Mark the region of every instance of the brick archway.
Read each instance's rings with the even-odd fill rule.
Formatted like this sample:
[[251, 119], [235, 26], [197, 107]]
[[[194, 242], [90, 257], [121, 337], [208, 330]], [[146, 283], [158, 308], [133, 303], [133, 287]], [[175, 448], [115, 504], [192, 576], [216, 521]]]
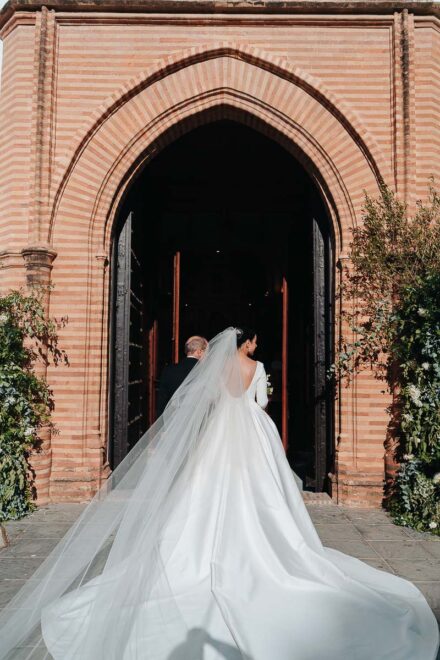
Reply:
[[106, 210], [106, 202], [144, 152], [146, 160], [178, 135], [216, 117], [235, 116], [238, 120], [252, 125], [279, 142], [305, 164], [315, 179], [321, 178], [321, 185], [327, 189], [327, 202], [339, 216], [342, 241], [344, 224], [353, 225], [356, 221], [356, 204], [365, 188], [375, 187], [379, 180], [392, 180], [392, 172], [375, 141], [354, 112], [325, 88], [322, 82], [283, 60], [244, 45], [219, 44], [208, 48], [200, 47], [172, 56], [128, 82], [94, 111], [72, 142], [70, 162], [61, 173], [48, 229], [48, 239], [51, 244], [58, 218], [63, 216], [66, 203], [85, 171], [96, 176], [93, 225]]
[[[201, 124], [220, 118], [228, 118], [245, 123], [277, 141], [301, 161], [315, 182], [326, 203], [333, 226], [336, 258], [341, 256], [349, 239], [349, 229], [355, 224], [361, 208], [364, 190], [374, 194], [381, 179], [391, 180], [391, 175], [377, 146], [356, 116], [310, 76], [271, 56], [266, 56], [254, 49], [227, 45], [206, 49], [200, 48], [169, 58], [149, 72], [133, 80], [94, 113], [72, 147], [70, 163], [60, 177], [47, 236], [59, 255], [54, 263], [52, 279], [57, 286], [51, 297], [51, 313], [61, 315], [65, 306], [65, 289], [70, 285], [72, 297], [69, 303], [78, 310], [74, 322], [66, 331], [82, 375], [82, 400], [76, 403], [83, 412], [75, 437], [76, 451], [84, 467], [74, 477], [82, 483], [87, 480], [92, 492], [105, 472], [105, 451], [107, 439], [107, 386], [108, 260], [113, 222], [121, 199], [136, 174], [155, 154], [180, 135]], [[62, 399], [66, 387], [54, 369], [49, 376]], [[57, 496], [57, 460], [54, 454], [53, 473], [53, 496]], [[71, 263], [80, 274], [72, 287]], [[75, 237], [67, 243], [65, 236]]]

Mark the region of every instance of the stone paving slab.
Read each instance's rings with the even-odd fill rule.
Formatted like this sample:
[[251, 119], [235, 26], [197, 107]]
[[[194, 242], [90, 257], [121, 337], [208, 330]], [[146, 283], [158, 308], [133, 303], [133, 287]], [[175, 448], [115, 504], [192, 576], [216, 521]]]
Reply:
[[349, 539], [331, 539], [321, 538], [323, 545], [326, 546], [331, 547], [354, 557], [364, 560], [369, 559], [376, 559], [381, 557], [369, 544], [359, 540], [360, 541]]
[[329, 509], [324, 513], [318, 506], [306, 506], [324, 545], [330, 546], [356, 557], [377, 568], [393, 573], [411, 581], [424, 593], [440, 624], [440, 538], [426, 532], [421, 533], [412, 529], [395, 525], [387, 512], [382, 510], [358, 509], [335, 505], [336, 510], [334, 514], [335, 528], [345, 521], [351, 523], [356, 531], [360, 534], [361, 541], [328, 536], [323, 536], [332, 522], [328, 515]]
[[433, 541], [427, 541], [421, 540], [421, 544], [427, 551], [432, 556], [440, 561], [440, 544], [439, 540]]
[[409, 561], [416, 560], [428, 560], [432, 558], [428, 551], [423, 547], [421, 543], [413, 540], [402, 539], [400, 540], [370, 540], [369, 543], [378, 554], [386, 559], [405, 559]]
[[[387, 512], [380, 510], [351, 508], [334, 504], [329, 498], [316, 498], [305, 498], [306, 506], [324, 545], [329, 546], [356, 557], [376, 568], [398, 575], [413, 582], [424, 594], [440, 623], [440, 538], [428, 533], [419, 533], [414, 530], [395, 525]], [[6, 548], [0, 549], [0, 608], [4, 607], [43, 560], [87, 504], [70, 504], [53, 504], [41, 508], [22, 520], [6, 523], [5, 527], [10, 543]]]

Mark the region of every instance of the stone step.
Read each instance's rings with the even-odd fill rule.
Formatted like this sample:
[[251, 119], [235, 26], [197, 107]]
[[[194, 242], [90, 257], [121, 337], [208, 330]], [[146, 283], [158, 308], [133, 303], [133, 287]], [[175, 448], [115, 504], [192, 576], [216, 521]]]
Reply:
[[303, 499], [305, 503], [313, 505], [336, 506], [335, 502], [334, 502], [327, 492], [323, 492], [302, 491]]

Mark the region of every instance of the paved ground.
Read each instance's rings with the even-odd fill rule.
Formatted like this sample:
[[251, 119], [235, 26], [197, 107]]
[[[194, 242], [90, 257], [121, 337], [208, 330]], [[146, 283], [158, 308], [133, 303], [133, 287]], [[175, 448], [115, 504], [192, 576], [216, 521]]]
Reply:
[[[440, 539], [429, 534], [417, 533], [412, 530], [394, 525], [386, 512], [378, 510], [356, 509], [310, 500], [306, 505], [324, 545], [332, 547], [359, 558], [376, 567], [401, 576], [414, 582], [425, 595], [440, 623]], [[6, 606], [10, 599], [50, 551], [82, 510], [84, 504], [65, 504], [43, 507], [21, 521], [7, 523], [5, 527], [11, 544], [0, 552], [0, 608]]]

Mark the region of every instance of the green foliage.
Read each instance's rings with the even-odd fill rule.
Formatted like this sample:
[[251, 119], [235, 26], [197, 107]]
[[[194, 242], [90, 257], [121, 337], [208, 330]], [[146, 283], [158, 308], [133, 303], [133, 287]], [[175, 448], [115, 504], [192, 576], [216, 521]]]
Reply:
[[417, 287], [432, 274], [440, 272], [440, 197], [431, 186], [427, 204], [418, 203], [415, 217], [408, 219], [406, 207], [387, 186], [381, 185], [381, 195], [377, 200], [365, 195], [363, 223], [352, 230], [353, 238], [350, 244], [350, 267], [346, 271], [337, 295], [350, 302], [344, 306], [342, 316], [353, 333], [354, 339], [343, 338], [339, 353], [329, 371], [329, 378], [339, 377], [349, 383], [352, 374], [357, 373], [364, 368], [371, 368], [378, 378], [388, 381], [392, 390], [394, 383], [394, 355], [390, 353], [399, 331], [396, 325], [397, 320], [394, 316], [396, 305], [409, 287]]
[[339, 378], [349, 384], [353, 374], [370, 367], [378, 379], [384, 380], [395, 399], [394, 413], [399, 431], [399, 442], [396, 457], [401, 464], [389, 500], [389, 508], [396, 522], [436, 533], [440, 527], [440, 250], [440, 197], [431, 185], [427, 203], [419, 202], [414, 218], [408, 218], [406, 206], [386, 186], [382, 186], [380, 199], [365, 198], [363, 225], [353, 230], [350, 258], [351, 263], [338, 293], [348, 302], [343, 315], [352, 334], [349, 340], [343, 338], [340, 350], [328, 374], [329, 379]]
[[420, 531], [427, 530], [440, 535], [440, 272], [427, 275], [425, 280], [406, 288], [402, 299], [395, 312], [396, 338], [393, 352], [399, 365], [401, 388], [398, 396], [401, 439], [397, 454], [401, 464], [389, 504], [390, 511], [397, 522], [411, 526]]
[[30, 452], [40, 447], [39, 432], [46, 425], [53, 433], [56, 429], [50, 420], [50, 413], [53, 408], [52, 393], [45, 380], [34, 373], [34, 366], [37, 359], [41, 359], [47, 364], [49, 354], [56, 365], [60, 362], [68, 363], [66, 353], [57, 347], [57, 328], [67, 321], [63, 318], [58, 322], [45, 318], [43, 299], [46, 291], [43, 287], [35, 287], [31, 294], [25, 295], [22, 290], [14, 290], [0, 298], [0, 516], [0, 521], [19, 519], [35, 508], [32, 499], [35, 495], [33, 483], [34, 475], [28, 463]]
[[416, 452], [419, 457], [428, 462], [440, 457], [440, 272], [427, 275], [426, 279], [415, 285], [407, 287], [394, 315], [396, 327], [396, 339], [392, 350], [399, 364], [401, 388], [399, 396], [401, 427], [405, 441], [404, 448], [406, 453]]
[[394, 520], [398, 524], [412, 527], [418, 531], [429, 531], [436, 535], [440, 535], [440, 461], [428, 463], [411, 455], [409, 455], [400, 468], [398, 477], [395, 484], [393, 496], [389, 504], [389, 510]]

